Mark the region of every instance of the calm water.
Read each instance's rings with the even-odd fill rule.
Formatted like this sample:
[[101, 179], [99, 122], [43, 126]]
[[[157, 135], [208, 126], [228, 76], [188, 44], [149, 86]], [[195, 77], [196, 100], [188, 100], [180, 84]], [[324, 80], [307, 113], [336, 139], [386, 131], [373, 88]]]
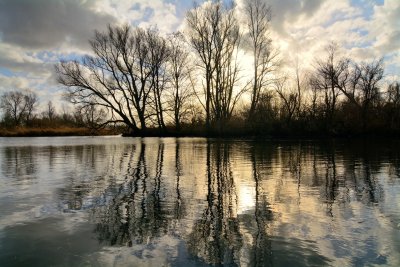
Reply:
[[224, 141], [188, 138], [177, 139], [102, 137], [63, 137], [59, 138], [0, 138], [0, 266], [201, 266], [216, 265], [241, 266], [400, 266], [400, 142], [381, 143], [367, 142], [282, 142]]

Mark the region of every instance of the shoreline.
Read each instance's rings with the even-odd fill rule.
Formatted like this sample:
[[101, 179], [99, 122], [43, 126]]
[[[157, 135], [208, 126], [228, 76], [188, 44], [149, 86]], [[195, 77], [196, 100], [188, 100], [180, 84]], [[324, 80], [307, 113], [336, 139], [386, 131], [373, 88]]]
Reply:
[[20, 127], [11, 129], [0, 128], [0, 137], [45, 137], [80, 136], [109, 136], [138, 137], [181, 138], [204, 138], [227, 139], [239, 139], [264, 140], [311, 140], [354, 139], [400, 139], [400, 134], [393, 132], [349, 133], [345, 134], [325, 133], [301, 133], [297, 132], [287, 133], [289, 132], [281, 133], [283, 132], [260, 134], [262, 133], [255, 134], [250, 132], [219, 133], [203, 133], [199, 131], [188, 131], [178, 132], [170, 131], [161, 133], [156, 129], [150, 129], [146, 133], [130, 134], [122, 133], [118, 131], [110, 129], [102, 129], [98, 131], [94, 131], [83, 127], [53, 127], [55, 128], [47, 127], [39, 128]]

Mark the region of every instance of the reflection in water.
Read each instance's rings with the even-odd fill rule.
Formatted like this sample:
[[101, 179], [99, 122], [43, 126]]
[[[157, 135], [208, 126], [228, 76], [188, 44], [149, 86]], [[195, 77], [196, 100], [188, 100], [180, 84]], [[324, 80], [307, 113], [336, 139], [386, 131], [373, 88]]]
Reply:
[[3, 159], [1, 163], [1, 169], [4, 176], [13, 177], [21, 181], [28, 181], [33, 178], [36, 172], [37, 168], [37, 164], [34, 157], [35, 153], [34, 149], [31, 147], [24, 147], [20, 148], [14, 147], [5, 147], [2, 155]]
[[[88, 144], [69, 144], [54, 146], [43, 144], [32, 146], [0, 146], [1, 163], [0, 213], [0, 263], [6, 262], [6, 267], [31, 260], [38, 265], [48, 262], [39, 260], [48, 256], [39, 252], [56, 250], [62, 260], [69, 261], [68, 247], [81, 247], [86, 241], [90, 248], [74, 251], [75, 256], [81, 252], [82, 262], [74, 261], [74, 265], [84, 264], [105, 265], [126, 265], [137, 264], [185, 266], [190, 265], [263, 266], [367, 265], [380, 264], [394, 266], [400, 265], [400, 196], [400, 156], [399, 143], [373, 145], [364, 143], [316, 142], [255, 142], [191, 139], [98, 139]], [[42, 238], [31, 234], [16, 235], [49, 224], [47, 236], [54, 237], [54, 247], [24, 249], [19, 262], [14, 261], [15, 248], [25, 243], [35, 243], [35, 238]], [[73, 238], [81, 233], [85, 233], [83, 239]], [[60, 239], [74, 240], [68, 245]]]
[[237, 198], [235, 184], [230, 164], [229, 153], [230, 148], [228, 144], [218, 142], [211, 145], [208, 141], [206, 151], [207, 201], [207, 205], [200, 219], [196, 220], [192, 232], [188, 237], [188, 246], [190, 252], [210, 264], [218, 264], [233, 265], [238, 262], [240, 249], [242, 245], [242, 241], [237, 213]]
[[256, 223], [256, 231], [254, 237], [253, 245], [250, 260], [251, 266], [272, 266], [273, 261], [272, 258], [272, 251], [271, 240], [268, 234], [268, 224], [272, 219], [272, 212], [270, 209], [270, 205], [267, 199], [266, 191], [264, 193], [261, 184], [262, 174], [260, 169], [263, 168], [261, 163], [264, 163], [265, 159], [263, 153], [257, 153], [255, 145], [251, 147], [251, 162], [253, 178], [255, 183], [255, 210], [254, 215]]

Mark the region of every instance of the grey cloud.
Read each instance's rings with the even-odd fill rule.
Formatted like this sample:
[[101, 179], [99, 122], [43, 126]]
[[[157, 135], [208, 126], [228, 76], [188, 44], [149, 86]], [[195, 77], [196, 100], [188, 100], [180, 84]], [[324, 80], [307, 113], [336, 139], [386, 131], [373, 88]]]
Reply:
[[95, 12], [93, 9], [95, 0], [0, 0], [0, 37], [2, 42], [14, 44], [27, 48], [38, 49], [43, 49], [58, 46], [64, 43], [81, 48], [88, 48], [88, 39], [93, 36], [94, 29], [102, 29], [109, 23], [115, 22], [115, 18], [108, 14]]
[[293, 22], [301, 16], [303, 15], [310, 16], [314, 14], [320, 7], [324, 1], [322, 0], [270, 0], [268, 2], [272, 9], [272, 19], [271, 24], [275, 31], [281, 33], [279, 34], [285, 35], [285, 31], [284, 26], [285, 22]]

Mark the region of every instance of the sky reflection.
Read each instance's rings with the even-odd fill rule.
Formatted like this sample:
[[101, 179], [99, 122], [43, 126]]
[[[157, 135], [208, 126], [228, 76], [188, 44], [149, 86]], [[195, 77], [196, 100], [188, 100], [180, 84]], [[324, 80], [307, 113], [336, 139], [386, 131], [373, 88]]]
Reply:
[[0, 216], [0, 261], [2, 266], [19, 266], [28, 262], [43, 266], [87, 265], [102, 266], [159, 266], [165, 264], [176, 266], [206, 266], [210, 265], [251, 266], [381, 265], [400, 266], [400, 201], [398, 193], [400, 189], [399, 142], [377, 144], [332, 142], [265, 142], [194, 139], [122, 138], [104, 138], [98, 137], [84, 144], [78, 139], [70, 138], [61, 145], [49, 145], [47, 138], [37, 139], [23, 146], [1, 145], [0, 150]]

